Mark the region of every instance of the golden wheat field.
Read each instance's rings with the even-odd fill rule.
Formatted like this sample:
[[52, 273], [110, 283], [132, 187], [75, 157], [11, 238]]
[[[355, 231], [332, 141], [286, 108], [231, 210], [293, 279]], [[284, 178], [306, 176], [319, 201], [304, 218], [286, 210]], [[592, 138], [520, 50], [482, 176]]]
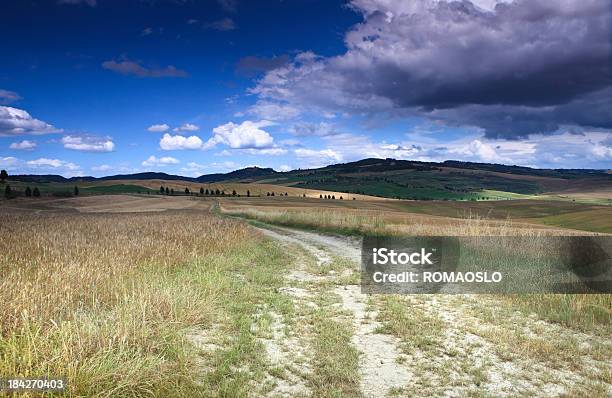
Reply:
[[[214, 323], [224, 325], [232, 320], [227, 308], [229, 296], [240, 297], [241, 288], [231, 285], [236, 282], [231, 279], [244, 267], [275, 262], [274, 248], [270, 248], [241, 222], [215, 217], [202, 208], [195, 210], [143, 212], [135, 206], [133, 214], [81, 213], [63, 210], [31, 212], [2, 210], [0, 214], [0, 268], [2, 275], [0, 290], [1, 313], [0, 374], [27, 376], [55, 375], [67, 378], [73, 396], [188, 396], [192, 393], [206, 391], [213, 397], [222, 389], [220, 379], [203, 390], [194, 382], [197, 373], [191, 346], [186, 339], [186, 330], [207, 330]], [[125, 201], [118, 206], [120, 212], [125, 205]]]

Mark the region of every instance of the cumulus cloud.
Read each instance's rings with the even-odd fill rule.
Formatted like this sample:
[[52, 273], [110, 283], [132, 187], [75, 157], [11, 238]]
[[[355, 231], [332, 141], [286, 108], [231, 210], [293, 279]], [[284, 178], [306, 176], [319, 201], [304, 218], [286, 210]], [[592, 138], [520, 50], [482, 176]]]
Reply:
[[235, 30], [237, 27], [233, 19], [227, 17], [219, 20], [218, 20], [205, 24], [205, 27], [216, 30], [221, 31], [228, 31]]
[[383, 113], [426, 117], [452, 124], [464, 124], [482, 127], [488, 137], [512, 137], [554, 132], [563, 124], [612, 128], [612, 113], [604, 111], [612, 107], [610, 62], [610, 3], [603, 0], [570, 0], [554, 2], [538, 2], [529, 0], [499, 1], [472, 1], [421, 0], [393, 2], [385, 0], [353, 0], [349, 5], [363, 16], [363, 22], [356, 25], [345, 35], [346, 53], [333, 57], [321, 57], [309, 52], [299, 54], [288, 64], [267, 72], [251, 91], [263, 100], [314, 111], [373, 115]]
[[262, 128], [273, 125], [275, 123], [265, 120], [254, 122], [248, 120], [238, 124], [231, 122], [221, 125], [213, 129], [213, 136], [204, 144], [204, 149], [211, 148], [219, 144], [224, 144], [234, 149], [251, 148], [270, 148], [273, 144], [273, 137]]
[[102, 68], [124, 75], [131, 75], [143, 78], [183, 77], [187, 77], [188, 73], [175, 67], [176, 66], [170, 65], [162, 68], [156, 67], [148, 68], [141, 65], [137, 62], [125, 59], [120, 61], [110, 60], [102, 63]]
[[10, 91], [2, 89], [0, 89], [0, 104], [7, 104], [18, 101], [18, 100], [22, 99], [17, 93]]
[[169, 130], [170, 128], [171, 127], [167, 124], [154, 124], [150, 126], [146, 129], [150, 132], [165, 132]]
[[157, 166], [162, 167], [168, 165], [178, 164], [181, 162], [177, 159], [172, 157], [162, 157], [158, 158], [152, 155], [142, 162], [142, 166], [148, 167]]
[[191, 150], [202, 149], [203, 145], [203, 141], [197, 136], [191, 136], [187, 137], [180, 135], [173, 135], [165, 133], [160, 141], [160, 148], [163, 150]]
[[287, 172], [292, 170], [293, 168], [291, 166], [287, 165], [282, 165], [278, 167], [278, 171], [283, 172]]
[[19, 150], [24, 150], [29, 151], [33, 150], [37, 147], [37, 143], [33, 141], [27, 140], [22, 140], [24, 141], [15, 142], [11, 143], [9, 147], [10, 149]]
[[199, 126], [196, 125], [191, 123], [186, 123], [182, 125], [173, 129], [173, 131], [178, 132], [192, 132], [197, 131], [200, 129]]
[[101, 137], [86, 135], [76, 136], [78, 135], [66, 135], [61, 140], [62, 145], [63, 143], [64, 148], [77, 151], [90, 152], [112, 152], [116, 146], [110, 137]]
[[62, 131], [47, 123], [32, 117], [27, 111], [16, 108], [4, 106], [0, 106], [0, 136], [34, 135], [39, 135], [53, 133], [58, 133]]

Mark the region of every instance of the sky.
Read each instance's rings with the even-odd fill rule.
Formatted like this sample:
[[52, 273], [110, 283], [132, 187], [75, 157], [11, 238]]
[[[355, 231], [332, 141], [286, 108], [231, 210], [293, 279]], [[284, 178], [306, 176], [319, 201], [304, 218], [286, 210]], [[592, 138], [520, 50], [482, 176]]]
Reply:
[[397, 0], [259, 0], [8, 0], [3, 2], [0, 32], [3, 41], [0, 68], [0, 167], [12, 174], [59, 174], [65, 176], [97, 176], [153, 171], [190, 176], [229, 171], [250, 166], [271, 167], [279, 171], [317, 167], [371, 157], [431, 161], [458, 160], [549, 168], [612, 168], [612, 85], [611, 30], [612, 2], [605, 0]]

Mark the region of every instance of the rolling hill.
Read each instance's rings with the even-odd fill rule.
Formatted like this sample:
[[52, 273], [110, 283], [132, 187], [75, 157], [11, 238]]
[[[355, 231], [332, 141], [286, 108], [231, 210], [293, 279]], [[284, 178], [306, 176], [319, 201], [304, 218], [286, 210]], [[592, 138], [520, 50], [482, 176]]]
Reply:
[[[58, 183], [68, 184], [105, 182], [106, 187], [110, 181], [119, 185], [144, 186], [140, 181], [172, 181], [179, 185], [188, 183], [191, 190], [198, 184], [237, 184], [254, 183], [267, 185], [256, 191], [275, 190], [267, 186], [283, 186], [277, 190], [297, 189], [306, 192], [330, 191], [351, 194], [415, 200], [497, 200], [520, 199], [546, 199], [576, 201], [586, 201], [591, 203], [610, 204], [612, 200], [612, 175], [605, 170], [541, 169], [495, 164], [449, 161], [439, 163], [404, 160], [370, 158], [354, 162], [330, 165], [322, 168], [278, 172], [270, 168], [250, 167], [226, 173], [207, 174], [197, 177], [187, 177], [156, 172], [151, 172], [100, 177], [78, 177], [66, 178], [56, 175], [12, 175], [11, 180], [27, 183]], [[147, 183], [146, 188], [157, 189]]]

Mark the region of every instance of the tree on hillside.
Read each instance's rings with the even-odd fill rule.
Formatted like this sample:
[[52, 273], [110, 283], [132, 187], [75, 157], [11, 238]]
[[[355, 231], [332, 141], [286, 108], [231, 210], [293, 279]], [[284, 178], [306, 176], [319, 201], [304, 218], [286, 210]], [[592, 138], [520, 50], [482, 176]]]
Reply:
[[323, 197], [323, 196], [321, 193], [319, 197], [321, 200]]
[[200, 189], [200, 195], [204, 195], [204, 189], [202, 186]]
[[210, 194], [208, 189], [205, 190], [205, 195], [209, 195]]
[[30, 187], [28, 186], [27, 186], [24, 192], [25, 196], [27, 197], [31, 197], [32, 195], [32, 191]]
[[270, 192], [267, 192], [266, 196], [270, 196]]
[[74, 188], [74, 195], [77, 196], [79, 195], [79, 189], [76, 185]]
[[175, 189], [171, 188], [170, 193], [172, 195], [174, 195], [174, 190]]
[[40, 197], [40, 192], [38, 188], [36, 186], [33, 191], [33, 197]]
[[237, 194], [237, 193], [234, 189], [232, 192], [232, 196], [236, 196]]
[[190, 195], [190, 190], [187, 188], [185, 188], [185, 193], [186, 195]]
[[250, 197], [250, 190], [247, 190], [247, 197]]
[[215, 191], [215, 195], [220, 195], [221, 193], [221, 191], [217, 188]]
[[165, 194], [168, 195], [170, 194], [170, 190], [167, 186], [165, 189]]
[[8, 200], [9, 199], [11, 198], [13, 194], [10, 185], [6, 185], [5, 192], [5, 196]]
[[275, 196], [275, 193], [273, 192], [272, 191], [271, 196]]
[[0, 180], [3, 184], [7, 178], [8, 180], [8, 175], [7, 171], [3, 169], [3, 170], [0, 171]]
[[340, 200], [343, 200], [343, 198], [344, 197], [340, 196]]
[[163, 186], [161, 186], [159, 192], [161, 193], [159, 194], [164, 194], [165, 192], [165, 190]]
[[304, 192], [303, 197], [304, 198], [306, 198], [306, 194]]
[[285, 192], [285, 196], [288, 196], [288, 194], [289, 193]]
[[336, 199], [334, 194], [333, 196], [332, 194], [332, 199], [336, 200], [334, 199]]

